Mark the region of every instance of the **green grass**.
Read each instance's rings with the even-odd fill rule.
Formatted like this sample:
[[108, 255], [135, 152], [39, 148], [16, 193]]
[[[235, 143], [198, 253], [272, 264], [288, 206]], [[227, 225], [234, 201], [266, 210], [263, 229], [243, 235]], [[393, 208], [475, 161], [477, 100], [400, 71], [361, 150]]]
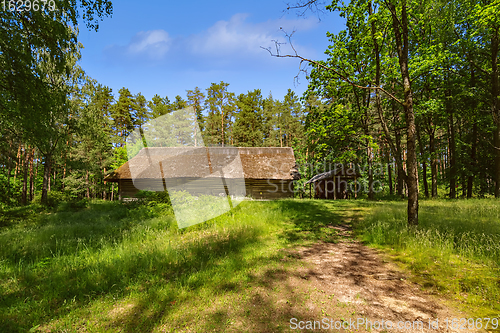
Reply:
[[419, 213], [419, 228], [408, 228], [406, 221], [406, 202], [374, 203], [374, 210], [358, 227], [358, 231], [366, 242], [389, 250], [393, 257], [414, 273], [417, 282], [426, 288], [433, 289], [443, 294], [450, 295], [461, 304], [462, 308], [478, 316], [500, 316], [500, 201], [487, 199], [479, 200], [452, 200], [421, 201]]
[[266, 202], [244, 202], [231, 211], [207, 222], [179, 230], [169, 204], [126, 204], [99, 201], [90, 203], [86, 209], [59, 204], [59, 209], [47, 211], [36, 205], [2, 211], [0, 216], [0, 327], [2, 332], [50, 331], [127, 332], [194, 331], [198, 332], [287, 331], [290, 318], [304, 316], [312, 292], [287, 285], [286, 280], [304, 265], [288, 250], [320, 241], [335, 242], [340, 238], [330, 226], [349, 222], [356, 226], [356, 232], [369, 243], [389, 250], [395, 259], [414, 272], [417, 280], [422, 286], [452, 296], [477, 316], [498, 316], [500, 312], [500, 203], [492, 200], [444, 201], [421, 201], [420, 226], [415, 231], [406, 227], [404, 202], [283, 200]]
[[[8, 211], [5, 215], [11, 217], [0, 231], [0, 325], [2, 332], [49, 331], [116, 331], [135, 332], [186, 329], [194, 324], [196, 331], [221, 331], [232, 327], [263, 326], [279, 323], [285, 325], [292, 315], [278, 311], [275, 305], [264, 299], [257, 310], [254, 306], [256, 297], [277, 295], [280, 284], [299, 262], [288, 258], [284, 249], [321, 240], [334, 242], [337, 236], [324, 226], [340, 223], [347, 208], [352, 208], [354, 204], [346, 202], [341, 206], [309, 200], [285, 200], [270, 202], [244, 202], [230, 212], [204, 223], [178, 230], [171, 208], [166, 204], [138, 204], [126, 205], [115, 202], [93, 202], [88, 208], [77, 211], [40, 212], [38, 208]], [[280, 313], [271, 321], [261, 319], [272, 313]], [[273, 326], [265, 329], [273, 331], [280, 330]]]

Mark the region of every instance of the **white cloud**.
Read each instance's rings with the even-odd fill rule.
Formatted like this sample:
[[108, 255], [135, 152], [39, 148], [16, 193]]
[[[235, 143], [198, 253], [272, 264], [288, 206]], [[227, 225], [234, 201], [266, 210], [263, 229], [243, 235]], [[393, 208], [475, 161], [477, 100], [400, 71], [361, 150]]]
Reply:
[[[114, 59], [121, 56], [161, 61], [167, 59], [179, 59], [183, 61], [188, 59], [192, 62], [228, 64], [234, 64], [250, 58], [270, 59], [269, 54], [260, 47], [274, 47], [274, 40], [285, 41], [285, 36], [282, 30], [289, 32], [296, 31], [305, 31], [313, 28], [319, 23], [315, 18], [290, 20], [285, 18], [256, 23], [248, 21], [249, 15], [240, 13], [232, 16], [228, 21], [224, 20], [219, 21], [204, 31], [188, 36], [180, 36], [172, 38], [167, 31], [161, 29], [157, 30], [142, 31], [133, 36], [128, 44], [124, 46], [112, 45], [107, 47], [105, 51]], [[310, 55], [310, 51], [295, 44], [296, 49], [305, 55]], [[286, 46], [282, 46], [282, 52], [289, 52]]]
[[115, 60], [117, 58], [145, 58], [149, 60], [163, 60], [168, 53], [171, 47], [172, 39], [166, 31], [162, 30], [152, 30], [148, 31], [141, 31], [131, 38], [130, 42], [126, 46], [110, 45], [104, 49], [105, 53], [109, 55], [111, 59]]
[[285, 41], [285, 35], [281, 29], [290, 33], [295, 30], [309, 30], [317, 24], [317, 20], [311, 19], [303, 19], [291, 20], [281, 19], [258, 23], [253, 23], [247, 22], [248, 14], [234, 14], [229, 21], [218, 21], [211, 27], [204, 32], [190, 37], [188, 43], [192, 51], [197, 54], [208, 56], [216, 56], [233, 55], [246, 56], [264, 53], [261, 47], [268, 47], [274, 45], [273, 40]]
[[162, 30], [154, 30], [150, 31], [142, 31], [138, 33], [133, 37], [131, 41], [127, 47], [128, 52], [132, 54], [139, 54], [143, 53], [147, 54], [161, 58], [166, 55], [169, 49], [171, 43], [171, 39], [166, 31]]

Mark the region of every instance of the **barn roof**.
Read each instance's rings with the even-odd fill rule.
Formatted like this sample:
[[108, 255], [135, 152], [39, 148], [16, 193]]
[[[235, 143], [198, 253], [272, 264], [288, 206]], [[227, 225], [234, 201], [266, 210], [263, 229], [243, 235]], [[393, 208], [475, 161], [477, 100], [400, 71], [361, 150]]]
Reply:
[[143, 148], [138, 154], [109, 175], [105, 177], [105, 181], [115, 182], [121, 179], [153, 179], [195, 177], [213, 177], [259, 179], [278, 179], [287, 180], [300, 179], [295, 160], [293, 149], [289, 147], [280, 148], [270, 147], [157, 147], [153, 148]]
[[311, 179], [303, 184], [307, 184], [317, 182], [326, 179], [328, 179], [336, 177], [340, 177], [345, 179], [347, 178], [351, 178], [353, 179], [361, 176], [355, 169], [351, 168], [339, 168], [341, 169], [336, 169], [315, 175]]

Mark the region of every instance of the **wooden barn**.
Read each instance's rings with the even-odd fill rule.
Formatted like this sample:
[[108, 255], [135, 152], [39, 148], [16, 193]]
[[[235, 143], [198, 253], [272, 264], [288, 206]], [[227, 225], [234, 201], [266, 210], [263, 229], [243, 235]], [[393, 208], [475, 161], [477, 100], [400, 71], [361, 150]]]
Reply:
[[157, 148], [144, 148], [134, 157], [106, 177], [105, 181], [118, 183], [120, 199], [135, 197], [139, 190], [162, 191], [172, 189], [186, 190], [193, 195], [221, 195], [225, 194], [251, 197], [257, 199], [269, 199], [290, 198], [294, 196], [294, 180], [300, 179], [292, 147], [280, 148], [254, 147], [250, 148], [236, 147], [159, 147]]
[[316, 175], [306, 182], [304, 186], [309, 185], [309, 190], [314, 192], [314, 198], [319, 199], [348, 199], [353, 194], [355, 195], [357, 191], [356, 188], [352, 188], [352, 184], [356, 186], [356, 179], [360, 177], [360, 174], [355, 171], [354, 169], [341, 167], [343, 168], [333, 170]]

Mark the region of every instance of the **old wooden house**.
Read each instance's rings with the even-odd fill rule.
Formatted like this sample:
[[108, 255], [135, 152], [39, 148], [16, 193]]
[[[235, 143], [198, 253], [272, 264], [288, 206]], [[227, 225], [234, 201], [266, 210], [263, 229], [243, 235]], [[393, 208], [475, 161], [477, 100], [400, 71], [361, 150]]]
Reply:
[[314, 193], [314, 198], [319, 199], [347, 199], [357, 194], [357, 185], [356, 180], [361, 176], [355, 169], [344, 167], [318, 174], [313, 177], [305, 183], [305, 186], [309, 185], [309, 191]]
[[251, 148], [235, 147], [159, 147], [157, 148], [144, 148], [134, 157], [106, 177], [105, 181], [118, 183], [120, 198], [133, 198], [140, 190], [161, 191], [173, 189], [185, 190], [194, 195], [234, 195], [251, 197], [257, 199], [273, 199], [294, 197], [294, 181], [300, 178], [292, 148], [281, 148], [255, 147]]

